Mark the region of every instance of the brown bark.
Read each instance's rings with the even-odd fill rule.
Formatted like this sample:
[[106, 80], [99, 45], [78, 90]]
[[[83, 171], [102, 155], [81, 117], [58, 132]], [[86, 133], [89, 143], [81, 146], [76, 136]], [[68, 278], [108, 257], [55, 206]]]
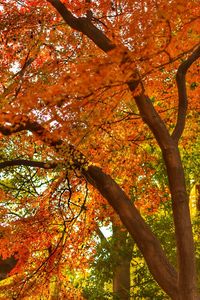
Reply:
[[200, 212], [200, 184], [197, 184], [196, 187], [196, 204], [197, 214], [199, 214]]
[[8, 275], [9, 272], [16, 266], [17, 262], [17, 260], [13, 257], [15, 256], [12, 256], [6, 259], [5, 260], [0, 257], [0, 280], [1, 280], [5, 279]]
[[124, 192], [114, 180], [108, 175], [102, 172], [100, 168], [94, 166], [90, 166], [87, 171], [83, 172], [88, 182], [92, 184], [103, 195], [118, 214], [122, 222], [137, 244], [144, 257], [151, 272], [158, 283], [168, 295], [172, 297], [172, 299], [178, 299], [177, 280], [177, 276], [176, 272], [169, 262], [159, 242], [143, 219], [138, 211]]
[[22, 159], [15, 159], [17, 160], [12, 160], [0, 162], [0, 169], [12, 166], [29, 166], [41, 168], [48, 169], [53, 169], [59, 164], [57, 164], [54, 162], [46, 162], [37, 161], [33, 161]]
[[86, 17], [76, 18], [67, 8], [61, 1], [57, 0], [47, 0], [48, 2], [52, 4], [52, 5], [62, 17], [69, 26], [74, 29], [84, 34], [90, 39], [101, 49], [105, 52], [107, 52], [111, 50], [116, 47], [106, 35], [100, 30], [95, 26], [93, 24], [90, 19], [90, 18]]
[[142, 117], [153, 133], [162, 151], [167, 171], [172, 199], [172, 204], [175, 228], [177, 246], [178, 266], [178, 287], [179, 295], [178, 299], [182, 300], [197, 299], [197, 283], [196, 272], [195, 257], [194, 244], [190, 216], [188, 196], [186, 191], [185, 178], [180, 156], [177, 144], [169, 134], [163, 122], [153, 107], [149, 98], [143, 95], [136, 97], [136, 101]]
[[124, 227], [120, 226], [115, 226], [113, 223], [112, 230], [113, 231], [112, 238], [112, 242], [108, 241], [99, 228], [97, 229], [97, 233], [99, 237], [103, 243], [103, 245], [111, 255], [111, 262], [113, 270], [113, 295], [115, 299], [130, 300], [130, 266], [132, 257], [134, 242], [128, 232]]
[[123, 229], [123, 231], [121, 230], [122, 228], [118, 226], [113, 226], [113, 233], [112, 238], [114, 242], [112, 246], [112, 250], [113, 260], [115, 262], [113, 268], [113, 290], [114, 296], [118, 299], [125, 300], [129, 300], [130, 298], [130, 266], [132, 258], [133, 248], [134, 244], [133, 239], [129, 236], [127, 231]]
[[175, 230], [177, 246], [178, 261], [179, 273], [179, 287], [180, 299], [195, 299], [197, 278], [196, 277], [196, 273], [194, 243], [193, 239], [192, 228], [190, 219], [189, 202], [185, 184], [184, 172], [182, 166], [179, 152], [177, 146], [163, 150], [163, 155], [166, 163], [172, 199], [173, 214], [174, 216]]
[[60, 282], [58, 278], [54, 277], [50, 283], [49, 287], [50, 291], [50, 295], [48, 300], [59, 300], [60, 298]]
[[[171, 299], [177, 299], [177, 276], [176, 272], [169, 262], [159, 242], [143, 219], [138, 211], [124, 192], [116, 182], [108, 175], [103, 172], [100, 168], [94, 166], [90, 166], [87, 170], [82, 169], [82, 173], [91, 184], [104, 196], [115, 210], [121, 219], [122, 222], [137, 244], [143, 254], [149, 268], [154, 277], [163, 290], [173, 298]], [[77, 156], [73, 157], [76, 168], [78, 165]], [[54, 140], [52, 145], [56, 147], [56, 141]], [[25, 123], [23, 128], [28, 129], [27, 125]], [[36, 133], [38, 136], [37, 126], [35, 126]], [[10, 129], [6, 128], [6, 132], [8, 133]], [[60, 140], [58, 140], [58, 145], [60, 145]], [[41, 135], [43, 132], [40, 127]], [[29, 127], [33, 130], [33, 126]], [[4, 166], [6, 166], [6, 162], [4, 162]], [[31, 161], [29, 165], [33, 165]], [[47, 143], [51, 144], [50, 141]], [[22, 130], [20, 125], [20, 130]], [[11, 135], [12, 130], [10, 132]], [[28, 162], [26, 162], [27, 166]]]
[[127, 259], [123, 257], [121, 257], [121, 259], [120, 263], [116, 267], [113, 274], [113, 292], [117, 299], [124, 300], [130, 300], [130, 261]]
[[200, 55], [200, 46], [194, 50], [194, 51], [185, 61], [181, 63], [178, 69], [176, 76], [176, 80], [178, 92], [178, 109], [177, 120], [176, 125], [172, 134], [172, 138], [176, 141], [178, 142], [183, 132], [185, 125], [188, 102], [187, 97], [186, 81], [185, 79], [187, 71], [194, 61], [198, 59]]

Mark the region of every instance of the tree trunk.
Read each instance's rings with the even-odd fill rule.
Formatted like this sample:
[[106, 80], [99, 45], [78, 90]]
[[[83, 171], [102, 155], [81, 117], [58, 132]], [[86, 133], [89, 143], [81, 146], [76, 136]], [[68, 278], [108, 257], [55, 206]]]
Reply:
[[60, 295], [60, 284], [59, 279], [55, 276], [53, 276], [49, 286], [50, 290], [49, 300], [59, 300], [60, 298], [59, 293]]
[[119, 265], [115, 267], [115, 269], [113, 273], [113, 292], [117, 299], [124, 300], [129, 300], [130, 298], [130, 260], [128, 260], [124, 257], [125, 258], [121, 258], [121, 261]]
[[164, 158], [166, 162], [168, 174], [169, 182], [172, 198], [172, 203], [174, 219], [177, 248], [178, 263], [179, 271], [179, 300], [190, 300], [197, 299], [196, 288], [196, 273], [194, 244], [192, 232], [192, 227], [190, 219], [189, 202], [188, 196], [186, 190], [184, 174], [178, 149], [178, 147], [171, 148], [167, 149], [163, 152]]
[[124, 227], [119, 226], [115, 226], [114, 223], [112, 227], [113, 231], [113, 244], [111, 252], [113, 257], [113, 261], [115, 261], [113, 269], [113, 290], [114, 298], [122, 300], [129, 300], [130, 298], [130, 262], [131, 264], [133, 250], [134, 242], [130, 235], [129, 234], [124, 228]]
[[149, 97], [143, 95], [135, 97], [137, 106], [144, 121], [149, 127], [154, 135], [161, 149], [166, 166], [172, 200], [173, 217], [175, 226], [175, 230], [177, 247], [178, 269], [178, 297], [175, 299], [182, 300], [192, 300], [199, 299], [197, 293], [197, 283], [196, 270], [194, 244], [191, 221], [190, 216], [188, 196], [186, 190], [185, 177], [180, 155], [177, 142], [170, 135], [164, 123], [154, 108]]
[[199, 214], [200, 212], [200, 184], [197, 184], [196, 187], [196, 206], [197, 214]]

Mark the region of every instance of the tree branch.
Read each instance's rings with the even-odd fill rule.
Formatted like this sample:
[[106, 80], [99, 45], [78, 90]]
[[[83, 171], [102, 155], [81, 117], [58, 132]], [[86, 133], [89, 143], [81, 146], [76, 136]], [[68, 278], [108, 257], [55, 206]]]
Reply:
[[0, 258], [0, 280], [1, 280], [5, 279], [8, 275], [8, 274], [16, 265], [18, 261], [14, 256], [12, 256], [6, 259], [2, 259], [1, 255]]
[[97, 227], [96, 232], [98, 236], [100, 239], [101, 243], [103, 247], [104, 248], [108, 251], [110, 252], [111, 250], [111, 246], [109, 242], [102, 232], [99, 227]]
[[[122, 189], [120, 187], [110, 176], [106, 174], [99, 168], [94, 166], [88, 165], [87, 161], [84, 155], [66, 142], [58, 139], [36, 122], [32, 122], [26, 117], [21, 116], [18, 120], [23, 120], [23, 124], [6, 126], [7, 127], [0, 125], [0, 132], [5, 133], [8, 135], [18, 131], [29, 130], [35, 133], [43, 142], [52, 147], [58, 154], [61, 153], [64, 158], [66, 158], [66, 166], [69, 159], [72, 161], [72, 168], [76, 168], [80, 170], [88, 182], [94, 186], [109, 203], [112, 206], [119, 216], [122, 222], [132, 236], [143, 254], [151, 272], [154, 276], [156, 280], [165, 291], [170, 295], [177, 294], [177, 274], [175, 270], [168, 260], [158, 240], [154, 235], [149, 227], [141, 216], [139, 212]], [[66, 152], [65, 149], [69, 149]]]
[[140, 114], [143, 120], [148, 126], [154, 135], [160, 147], [163, 151], [168, 147], [172, 145], [171, 144], [172, 140], [166, 127], [165, 124], [154, 107], [149, 97], [143, 94], [136, 96], [135, 97], [136, 104], [140, 112]]
[[3, 126], [0, 122], [0, 131], [3, 135], [8, 136], [13, 134], [19, 132], [27, 130], [33, 132], [42, 140], [47, 144], [50, 146], [58, 146], [62, 144], [62, 140], [55, 138], [53, 138], [52, 134], [41, 125], [37, 122], [31, 121], [28, 117], [23, 115], [11, 116], [11, 119], [13, 116], [13, 124], [10, 125], [5, 125], [7, 121], [10, 124], [9, 116], [5, 114], [5, 120]]
[[137, 244], [147, 263], [149, 269], [158, 283], [168, 295], [171, 295], [173, 299], [177, 299], [178, 297], [173, 298], [173, 294], [177, 296], [177, 274], [175, 270], [168, 260], [158, 240], [152, 232], [150, 228], [141, 216], [139, 212], [136, 208], [131, 202], [129, 198], [116, 182], [108, 175], [104, 173], [101, 169], [95, 166], [89, 166], [88, 170], [83, 170], [83, 174], [86, 178], [88, 182], [94, 186], [108, 202], [118, 214], [122, 222]]
[[57, 165], [57, 163], [53, 162], [46, 162], [34, 161], [19, 159], [14, 159], [16, 160], [12, 160], [0, 162], [0, 169], [7, 168], [5, 167], [18, 166], [27, 166], [40, 168], [47, 169], [54, 169]]
[[[118, 47], [118, 46], [111, 41], [103, 32], [103, 31], [99, 29], [92, 23], [91, 18], [87, 17], [80, 17], [78, 18], [74, 16], [60, 0], [47, 0], [57, 11], [62, 17], [67, 24], [72, 28], [82, 33], [95, 43], [94, 44], [101, 49], [106, 53]], [[130, 66], [133, 62], [133, 59], [129, 55], [129, 50], [121, 44], [121, 59], [120, 66], [123, 73], [123, 68], [127, 69], [127, 61]], [[132, 75], [127, 79], [127, 82], [131, 90], [131, 91], [135, 90], [138, 85], [140, 81], [137, 70], [131, 66]]]
[[179, 66], [176, 76], [177, 87], [178, 89], [178, 113], [176, 125], [174, 130], [171, 136], [177, 143], [180, 138], [183, 132], [185, 125], [186, 115], [188, 102], [187, 100], [186, 79], [185, 80], [186, 74], [189, 68], [200, 56], [200, 46], [198, 46], [194, 52]]
[[78, 18], [74, 16], [73, 15], [60, 0], [47, 0], [48, 2], [52, 4], [52, 5], [62, 17], [69, 26], [74, 29], [80, 32], [81, 32], [94, 42], [97, 46], [105, 52], [107, 52], [115, 48], [117, 46], [116, 45], [112, 43], [110, 39], [100, 30], [92, 23], [90, 18], [86, 17], [80, 17]]

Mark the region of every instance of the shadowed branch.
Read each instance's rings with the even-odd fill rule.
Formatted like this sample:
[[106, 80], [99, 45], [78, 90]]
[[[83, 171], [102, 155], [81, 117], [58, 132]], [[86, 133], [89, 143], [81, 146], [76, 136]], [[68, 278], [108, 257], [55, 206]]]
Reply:
[[176, 125], [174, 130], [172, 134], [172, 137], [177, 143], [180, 138], [183, 132], [185, 125], [186, 115], [188, 103], [187, 98], [186, 81], [185, 77], [187, 72], [189, 68], [200, 56], [200, 46], [196, 48], [196, 49], [188, 58], [188, 59], [183, 62], [179, 67], [176, 75], [176, 79], [178, 90], [178, 103], [179, 101], [178, 108], [178, 113]]
[[74, 16], [60, 0], [48, 0], [48, 1], [57, 11], [62, 17], [69, 26], [74, 29], [84, 34], [90, 39], [101, 49], [105, 52], [107, 52], [115, 48], [117, 46], [116, 45], [112, 43], [110, 39], [100, 30], [91, 22], [91, 18], [87, 17], [80, 17], [78, 18]]
[[12, 160], [0, 162], [0, 169], [13, 166], [27, 166], [40, 168], [47, 169], [52, 169], [56, 167], [58, 165], [54, 162], [47, 162], [33, 161], [21, 159], [14, 159], [16, 160]]

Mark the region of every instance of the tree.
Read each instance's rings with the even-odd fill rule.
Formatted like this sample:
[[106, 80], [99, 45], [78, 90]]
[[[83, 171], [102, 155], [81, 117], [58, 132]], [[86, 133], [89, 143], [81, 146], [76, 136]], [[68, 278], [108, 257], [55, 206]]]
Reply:
[[[199, 57], [200, 51], [197, 38], [198, 32], [198, 6], [196, 0], [190, 1], [128, 1], [68, 1], [50, 0], [46, 2], [26, 0], [17, 2], [8, 0], [1, 4], [1, 21], [3, 45], [1, 50], [2, 62], [1, 82], [2, 100], [0, 126], [3, 146], [12, 141], [20, 155], [12, 154], [2, 157], [1, 168], [9, 168], [15, 166], [43, 168], [43, 174], [49, 181], [52, 177], [47, 175], [47, 169], [55, 170], [54, 177], [46, 192], [34, 200], [27, 196], [19, 183], [15, 186], [14, 191], [18, 188], [21, 194], [11, 193], [2, 195], [3, 204], [12, 200], [14, 211], [20, 197], [19, 213], [17, 219], [8, 220], [8, 204], [3, 206], [4, 217], [2, 223], [2, 257], [16, 253], [23, 258], [21, 262], [30, 264], [30, 270], [41, 261], [41, 255], [31, 255], [30, 247], [23, 248], [19, 245], [34, 239], [34, 251], [44, 245], [46, 261], [41, 266], [51, 265], [47, 270], [51, 273], [53, 261], [55, 268], [59, 269], [59, 256], [66, 245], [66, 233], [70, 236], [70, 229], [65, 225], [78, 220], [79, 214], [86, 211], [85, 203], [87, 196], [80, 205], [78, 202], [84, 192], [82, 187], [84, 183], [86, 197], [88, 189], [87, 183], [93, 186], [109, 203], [137, 244], [154, 278], [163, 290], [173, 299], [198, 299], [194, 246], [185, 178], [178, 146], [184, 130], [188, 105], [187, 86], [190, 86], [190, 115], [195, 128], [196, 95], [198, 90], [196, 61]], [[137, 141], [147, 139], [152, 140], [153, 135], [160, 148], [166, 168], [171, 196], [177, 246], [177, 270], [170, 263], [158, 240], [137, 209], [131, 202], [128, 195], [132, 182], [131, 169], [137, 164], [134, 156]], [[83, 227], [87, 233], [95, 228], [95, 222], [85, 223], [82, 217], [77, 229]], [[14, 233], [18, 241], [14, 247], [11, 237]], [[24, 178], [25, 171], [22, 167], [18, 168], [16, 174], [21, 170]], [[66, 202], [62, 193], [63, 186], [66, 186], [65, 192]], [[38, 225], [43, 218], [43, 229]], [[56, 226], [52, 230], [52, 224], [61, 224]], [[38, 240], [39, 228], [42, 234]], [[41, 208], [33, 210], [34, 205]], [[7, 252], [7, 244], [11, 245]]]

